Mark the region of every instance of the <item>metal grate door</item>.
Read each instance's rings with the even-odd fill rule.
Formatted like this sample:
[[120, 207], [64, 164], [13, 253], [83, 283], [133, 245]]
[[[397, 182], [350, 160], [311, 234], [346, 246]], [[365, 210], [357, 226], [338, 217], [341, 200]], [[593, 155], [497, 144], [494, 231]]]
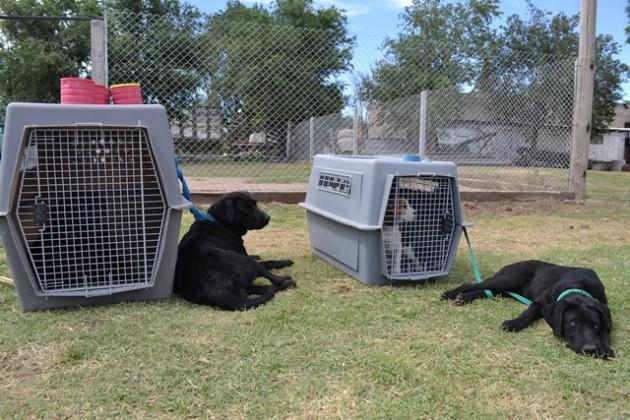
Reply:
[[[453, 178], [449, 177], [428, 175], [429, 176], [394, 176], [388, 196], [388, 201], [383, 219], [383, 246], [386, 261], [383, 274], [392, 279], [400, 279], [420, 277], [429, 277], [443, 274], [447, 268], [449, 254], [452, 246], [455, 226], [454, 213]], [[408, 205], [412, 210], [404, 208]]]
[[141, 127], [74, 126], [70, 127], [27, 127], [25, 132], [28, 139], [21, 164], [16, 213], [21, 232], [42, 293], [46, 295], [81, 296], [102, 295], [150, 287], [155, 279], [159, 244], [167, 208], [150, 146], [146, 129]]

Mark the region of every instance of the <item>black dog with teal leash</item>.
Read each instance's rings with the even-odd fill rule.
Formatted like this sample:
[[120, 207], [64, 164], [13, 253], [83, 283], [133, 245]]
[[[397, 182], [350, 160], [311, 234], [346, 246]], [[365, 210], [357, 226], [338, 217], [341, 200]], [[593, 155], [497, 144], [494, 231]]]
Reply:
[[505, 331], [518, 332], [529, 326], [537, 320], [543, 318], [551, 327], [555, 336], [562, 337], [568, 347], [574, 352], [606, 359], [615, 357], [610, 345], [610, 333], [612, 329], [612, 319], [603, 285], [596, 273], [592, 269], [561, 266], [537, 260], [530, 260], [512, 264], [504, 267], [493, 276], [481, 282], [465, 284], [441, 294], [443, 300], [452, 300], [459, 305], [470, 303], [477, 299], [491, 296], [491, 293], [514, 297], [522, 296], [526, 302], [531, 302], [526, 310], [517, 317], [503, 322], [502, 327]]

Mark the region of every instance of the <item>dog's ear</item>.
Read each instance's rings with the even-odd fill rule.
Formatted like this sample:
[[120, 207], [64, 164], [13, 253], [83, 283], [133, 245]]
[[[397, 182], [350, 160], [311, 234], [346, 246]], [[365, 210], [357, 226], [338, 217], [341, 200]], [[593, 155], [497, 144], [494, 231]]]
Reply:
[[214, 203], [209, 207], [208, 211], [215, 215], [216, 217], [220, 218], [223, 223], [230, 224], [234, 222], [235, 216], [234, 202], [233, 198], [229, 197], [224, 197]]
[[230, 224], [234, 222], [235, 218], [235, 200], [231, 198], [226, 198], [224, 201], [224, 215], [226, 223]]
[[609, 309], [606, 305], [599, 303], [601, 302], [596, 302], [596, 308], [600, 318], [601, 325], [608, 331], [612, 331], [612, 317]]
[[563, 321], [564, 313], [568, 305], [565, 300], [559, 300], [561, 301], [551, 303], [543, 308], [543, 316], [545, 320], [552, 329], [554, 335], [560, 337], [563, 333]]

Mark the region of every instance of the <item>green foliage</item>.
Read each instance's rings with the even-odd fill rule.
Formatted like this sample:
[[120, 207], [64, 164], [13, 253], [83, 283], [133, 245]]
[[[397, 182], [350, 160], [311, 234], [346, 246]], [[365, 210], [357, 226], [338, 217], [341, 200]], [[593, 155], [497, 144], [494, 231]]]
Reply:
[[[90, 40], [90, 22], [55, 19], [38, 20], [25, 18], [20, 20], [0, 20], [0, 27], [4, 35], [0, 50], [0, 113], [4, 118], [4, 109], [9, 102], [18, 101], [45, 102], [59, 102], [59, 79], [63, 77], [84, 75], [89, 72]], [[0, 13], [9, 16], [96, 17], [102, 16], [96, 0], [83, 1], [75, 0], [44, 0], [40, 1], [0, 0]]]
[[[579, 20], [577, 16], [568, 17], [561, 13], [555, 15], [538, 9], [528, 2], [529, 12], [528, 21], [517, 15], [509, 16], [501, 27], [494, 48], [484, 57], [485, 65], [475, 84], [475, 91], [482, 93], [486, 97], [495, 98], [494, 107], [489, 110], [491, 115], [498, 120], [513, 124], [519, 124], [526, 135], [529, 147], [536, 150], [539, 132], [545, 126], [571, 126], [573, 113], [567, 111], [573, 109], [575, 59], [577, 55], [578, 35], [574, 30]], [[508, 102], [500, 98], [509, 98]]]
[[626, 82], [630, 74], [630, 66], [614, 58], [620, 51], [620, 44], [613, 41], [612, 36], [608, 35], [599, 35], [597, 38], [597, 59], [595, 77], [595, 86], [593, 100], [593, 107], [592, 130], [593, 136], [607, 131], [608, 125], [615, 117], [615, 104], [623, 101], [623, 91], [621, 87], [622, 83]]
[[126, 0], [114, 0], [107, 3], [107, 7], [115, 11], [108, 30], [109, 78], [111, 84], [137, 82], [141, 84], [144, 102], [162, 104], [166, 109], [171, 120], [178, 121], [187, 117], [184, 111], [203, 101], [198, 89], [203, 77], [202, 66], [198, 52], [199, 38], [202, 34], [203, 22], [201, 13], [194, 7], [186, 3], [180, 4], [179, 0], [158, 1]]
[[207, 89], [210, 93], [209, 101], [221, 109], [225, 122], [233, 137], [256, 131], [271, 132], [275, 129], [285, 129], [287, 122], [302, 121], [314, 115], [325, 115], [341, 111], [345, 103], [341, 86], [332, 81], [332, 76], [349, 69], [353, 39], [347, 34], [346, 17], [335, 7], [315, 9], [312, 0], [277, 0], [269, 10], [257, 5], [248, 7], [237, 1], [229, 1], [225, 10], [212, 16], [206, 29], [206, 41], [210, 55]]
[[447, 3], [440, 0], [414, 2], [402, 15], [402, 31], [397, 38], [388, 38], [384, 44], [388, 54], [377, 66], [365, 88], [369, 97], [374, 100], [385, 101], [417, 94], [424, 90], [434, 90], [450, 86], [472, 84], [479, 72], [478, 68], [480, 53], [492, 45], [495, 35], [489, 24], [500, 14], [498, 0], [471, 1], [463, 3]]
[[[539, 58], [551, 55], [571, 57], [577, 57], [579, 41], [579, 15], [568, 16], [562, 13], [554, 14], [538, 9], [528, 1], [529, 20], [525, 21], [517, 15], [510, 16], [502, 30], [501, 44], [504, 50], [499, 55], [523, 51], [532, 53], [533, 60], [524, 61], [521, 69], [527, 72], [537, 72], [540, 67]], [[622, 100], [622, 85], [630, 75], [630, 67], [614, 57], [620, 53], [620, 45], [609, 35], [599, 35], [596, 41], [597, 49], [595, 80], [593, 97], [592, 134], [596, 135], [607, 131], [609, 123], [613, 120], [615, 105]], [[539, 86], [551, 92], [548, 103], [535, 103], [534, 108], [538, 110], [538, 120], [543, 123], [552, 119], [559, 100], [563, 102], [572, 101], [571, 90], [562, 87], [558, 84], [537, 76], [531, 86], [535, 88]], [[573, 77], [568, 77], [563, 81], [564, 85], [573, 83]], [[525, 76], [513, 80], [528, 80]]]
[[[492, 110], [502, 120], [531, 123], [540, 127], [551, 122], [558, 124], [571, 124], [571, 121], [561, 121], [557, 110], [572, 106], [573, 72], [568, 68], [564, 80], [550, 78], [548, 63], [566, 61], [577, 57], [579, 38], [578, 30], [579, 16], [568, 16], [562, 13], [555, 14], [539, 9], [528, 0], [528, 16], [524, 18], [517, 15], [509, 16], [498, 29], [494, 29], [500, 16], [497, 0], [470, 0], [454, 3], [438, 0], [415, 2], [404, 11], [402, 30], [397, 37], [386, 41], [387, 56], [376, 67], [371, 77], [367, 78], [362, 87], [362, 98], [380, 102], [417, 94], [423, 90], [433, 90], [449, 87], [495, 95], [499, 98], [513, 98], [508, 102], [516, 105]], [[598, 37], [598, 51], [594, 98], [593, 123], [593, 134], [601, 133], [612, 120], [616, 103], [622, 99], [622, 85], [630, 75], [630, 67], [613, 57], [619, 53], [619, 45], [607, 35]], [[531, 133], [531, 142], [535, 147], [536, 131]]]

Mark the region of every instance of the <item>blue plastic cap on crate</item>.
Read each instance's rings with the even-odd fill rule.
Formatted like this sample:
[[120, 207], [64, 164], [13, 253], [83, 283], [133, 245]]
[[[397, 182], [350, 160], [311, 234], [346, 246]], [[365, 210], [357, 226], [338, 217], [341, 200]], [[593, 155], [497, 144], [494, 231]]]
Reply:
[[422, 160], [420, 155], [404, 155], [403, 157], [403, 161], [407, 161], [418, 162]]

